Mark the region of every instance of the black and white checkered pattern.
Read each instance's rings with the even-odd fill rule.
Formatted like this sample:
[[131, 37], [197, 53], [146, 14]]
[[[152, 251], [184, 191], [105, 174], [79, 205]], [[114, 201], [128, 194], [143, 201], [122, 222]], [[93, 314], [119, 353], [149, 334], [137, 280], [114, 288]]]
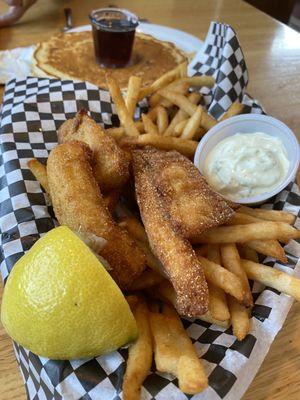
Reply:
[[[55, 226], [55, 220], [46, 195], [27, 167], [27, 161], [34, 157], [44, 162], [57, 142], [56, 130], [65, 119], [72, 117], [82, 107], [88, 109], [96, 122], [116, 125], [118, 121], [108, 93], [86, 83], [46, 79], [28, 78], [24, 80], [12, 80], [7, 84], [3, 103], [0, 137], [1, 152], [0, 167], [0, 185], [1, 273], [5, 282], [14, 264], [37, 239]], [[216, 399], [239, 400], [252, 380], [268, 350], [270, 345], [285, 319], [292, 302], [291, 298], [274, 290], [255, 283], [252, 288], [255, 304], [252, 314], [252, 331], [242, 342], [238, 342], [230, 329], [224, 329], [199, 320], [183, 320], [184, 325], [192, 340], [199, 355], [203, 360], [209, 380], [209, 387], [204, 393], [193, 396], [193, 400], [211, 400]], [[54, 399], [76, 400], [81, 399], [109, 400], [122, 398], [121, 390], [127, 352], [125, 348], [107, 355], [90, 359], [66, 361], [49, 360], [38, 356], [16, 344], [15, 351], [26, 386], [29, 400]], [[224, 69], [222, 60], [230, 59], [223, 48], [229, 42], [236, 50], [238, 43], [231, 28], [220, 24], [212, 24], [206, 43], [211, 43], [210, 50], [205, 51], [208, 61], [197, 66], [198, 71], [211, 73], [219, 77]], [[168, 400], [173, 399], [184, 400], [192, 397], [180, 392], [176, 380], [172, 376], [155, 372], [154, 367], [143, 385], [142, 399]], [[300, 192], [296, 184], [292, 183], [274, 199], [263, 207], [288, 210], [298, 216], [300, 203]], [[263, 262], [291, 273], [298, 272], [296, 264], [300, 255], [300, 245], [294, 240], [286, 246], [289, 264], [284, 266], [269, 258]], [[244, 95], [243, 100], [248, 102], [249, 110], [262, 112], [258, 103], [243, 93], [235, 89], [237, 97]], [[218, 83], [212, 94], [213, 99], [209, 109], [214, 116], [220, 116], [216, 100]], [[242, 72], [244, 85], [247, 80], [246, 64], [238, 57]], [[296, 225], [300, 228], [300, 221], [297, 217]], [[221, 37], [214, 41], [211, 36]], [[229, 96], [231, 101], [237, 99]]]
[[210, 114], [217, 119], [222, 116], [234, 101], [239, 101], [246, 105], [246, 112], [251, 112], [262, 113], [263, 111], [261, 107], [258, 103], [245, 93], [248, 81], [248, 73], [243, 53], [235, 32], [230, 25], [212, 22], [205, 40], [204, 45], [190, 65], [189, 70], [190, 74], [195, 75], [209, 75], [214, 76], [216, 83], [212, 89], [204, 88], [201, 91], [204, 96], [204, 100]]

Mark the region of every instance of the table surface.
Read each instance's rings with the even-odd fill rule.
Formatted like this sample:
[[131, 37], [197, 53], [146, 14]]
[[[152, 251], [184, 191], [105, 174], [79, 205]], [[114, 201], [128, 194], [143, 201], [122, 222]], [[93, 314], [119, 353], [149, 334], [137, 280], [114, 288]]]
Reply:
[[[287, 123], [300, 139], [299, 111], [300, 107], [300, 35], [286, 26], [276, 21], [240, 0], [184, 0], [163, 0], [140, 1], [119, 0], [116, 6], [128, 8], [135, 12], [142, 18], [147, 18], [153, 23], [169, 26], [183, 30], [204, 39], [211, 20], [218, 20], [232, 25], [238, 34], [240, 42], [246, 58], [250, 79], [248, 91], [262, 102], [267, 112]], [[298, 332], [300, 328], [300, 303], [293, 305], [285, 325], [277, 337], [259, 372], [243, 398], [245, 400], [287, 399], [294, 400], [299, 399], [300, 339]], [[28, 12], [20, 23], [13, 27], [0, 30], [0, 49], [12, 48], [28, 45], [47, 39], [53, 34], [58, 33], [64, 24], [63, 7], [73, 8], [73, 20], [75, 27], [88, 23], [88, 13], [91, 9], [106, 6], [110, 4], [99, 0], [82, 1], [78, 0], [39, 0]], [[21, 377], [14, 356], [10, 340], [0, 324], [0, 400], [24, 400], [26, 396]], [[0, 13], [5, 7], [1, 2]], [[0, 303], [2, 291], [0, 287]]]

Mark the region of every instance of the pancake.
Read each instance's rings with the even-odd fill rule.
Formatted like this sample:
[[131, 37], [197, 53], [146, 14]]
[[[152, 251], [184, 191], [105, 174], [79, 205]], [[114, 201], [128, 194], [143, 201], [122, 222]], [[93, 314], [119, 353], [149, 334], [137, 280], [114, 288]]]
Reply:
[[182, 62], [187, 61], [187, 56], [174, 45], [168, 42], [158, 40], [149, 35], [138, 33], [135, 37], [133, 52], [130, 64], [124, 68], [112, 69], [101, 68], [95, 61], [92, 32], [88, 31], [83, 32], [63, 33], [53, 36], [47, 41], [39, 44], [35, 53], [36, 67], [35, 73], [43, 72], [54, 77], [65, 79], [88, 81], [102, 88], [106, 88], [105, 77], [105, 73], [108, 73], [116, 79], [122, 89], [126, 89], [129, 77], [133, 75], [142, 77], [145, 86], [150, 84], [164, 73], [172, 69]]

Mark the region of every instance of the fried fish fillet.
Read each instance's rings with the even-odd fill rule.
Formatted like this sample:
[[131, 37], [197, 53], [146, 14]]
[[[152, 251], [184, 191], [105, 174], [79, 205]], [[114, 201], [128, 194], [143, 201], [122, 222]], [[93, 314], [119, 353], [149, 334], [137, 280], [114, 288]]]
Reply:
[[103, 130], [92, 118], [88, 116], [85, 110], [82, 110], [77, 113], [75, 117], [64, 122], [58, 130], [58, 143], [64, 143], [69, 141], [78, 140], [84, 142], [90, 147], [93, 152], [93, 171], [96, 179], [101, 189], [102, 193], [106, 193], [120, 188], [127, 180], [129, 176], [129, 160], [126, 154], [117, 144], [113, 138], [105, 134]]
[[206, 229], [220, 225], [228, 221], [234, 212], [224, 199], [210, 188], [198, 170], [191, 161], [176, 151], [163, 152], [155, 149], [147, 149], [143, 155], [152, 168], [153, 174], [153, 178], [160, 192], [165, 209], [169, 213], [171, 221], [176, 229], [186, 238], [192, 241], [201, 235]]
[[191, 317], [203, 314], [208, 310], [208, 291], [202, 267], [196, 256], [194, 251], [189, 242], [183, 238], [172, 226], [169, 216], [165, 213], [161, 196], [153, 180], [153, 168], [148, 163], [143, 150], [137, 150], [133, 152], [133, 163], [135, 182], [137, 200], [145, 228], [148, 236], [149, 242], [153, 252], [161, 262], [173, 285], [177, 295], [177, 309], [180, 314]]
[[55, 215], [60, 224], [67, 226], [83, 235], [93, 235], [104, 238], [107, 242], [99, 254], [109, 263], [112, 269], [110, 273], [120, 287], [125, 290], [141, 273], [145, 267], [145, 256], [128, 234], [115, 223], [106, 207], [97, 183], [94, 176], [90, 162], [92, 157], [92, 152], [84, 142], [74, 141], [59, 145], [51, 151], [47, 164], [47, 172], [49, 188]]

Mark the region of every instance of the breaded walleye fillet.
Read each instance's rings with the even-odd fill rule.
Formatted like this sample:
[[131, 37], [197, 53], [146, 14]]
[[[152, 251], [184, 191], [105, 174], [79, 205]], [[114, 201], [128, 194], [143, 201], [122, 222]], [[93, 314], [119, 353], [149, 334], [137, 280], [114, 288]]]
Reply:
[[96, 180], [100, 186], [102, 193], [106, 193], [119, 188], [126, 182], [129, 176], [129, 160], [126, 154], [117, 144], [114, 139], [105, 134], [103, 130], [92, 118], [88, 116], [85, 110], [82, 110], [77, 113], [75, 117], [64, 122], [60, 127], [58, 131], [58, 143], [64, 143], [69, 141], [78, 140], [87, 143], [93, 152], [93, 169]]
[[181, 237], [177, 230], [172, 227], [169, 217], [165, 212], [162, 203], [162, 199], [153, 179], [153, 168], [147, 163], [144, 150], [133, 151], [133, 163], [137, 200], [140, 210], [142, 219], [148, 236], [149, 242], [153, 252], [160, 260], [172, 283], [177, 295], [177, 305], [176, 307], [180, 314], [191, 317], [203, 314], [208, 310], [208, 291], [202, 267], [196, 256], [194, 251], [189, 242]]
[[166, 152], [154, 149], [146, 149], [144, 155], [145, 158], [151, 167], [153, 172], [153, 178], [161, 195], [166, 212], [169, 213], [171, 221], [176, 229], [186, 238], [192, 241], [201, 235], [202, 232], [209, 228], [224, 224], [235, 213], [225, 200], [210, 188], [201, 174], [191, 161], [176, 151], [172, 151]]
[[105, 205], [90, 164], [92, 153], [86, 144], [78, 141], [74, 141], [59, 145], [51, 151], [47, 164], [47, 175], [54, 212], [59, 223], [67, 226], [83, 235], [93, 234], [108, 241], [100, 253], [108, 262], [112, 268], [111, 275], [122, 289], [126, 288], [138, 277], [145, 267], [145, 256], [126, 232], [115, 223]]

